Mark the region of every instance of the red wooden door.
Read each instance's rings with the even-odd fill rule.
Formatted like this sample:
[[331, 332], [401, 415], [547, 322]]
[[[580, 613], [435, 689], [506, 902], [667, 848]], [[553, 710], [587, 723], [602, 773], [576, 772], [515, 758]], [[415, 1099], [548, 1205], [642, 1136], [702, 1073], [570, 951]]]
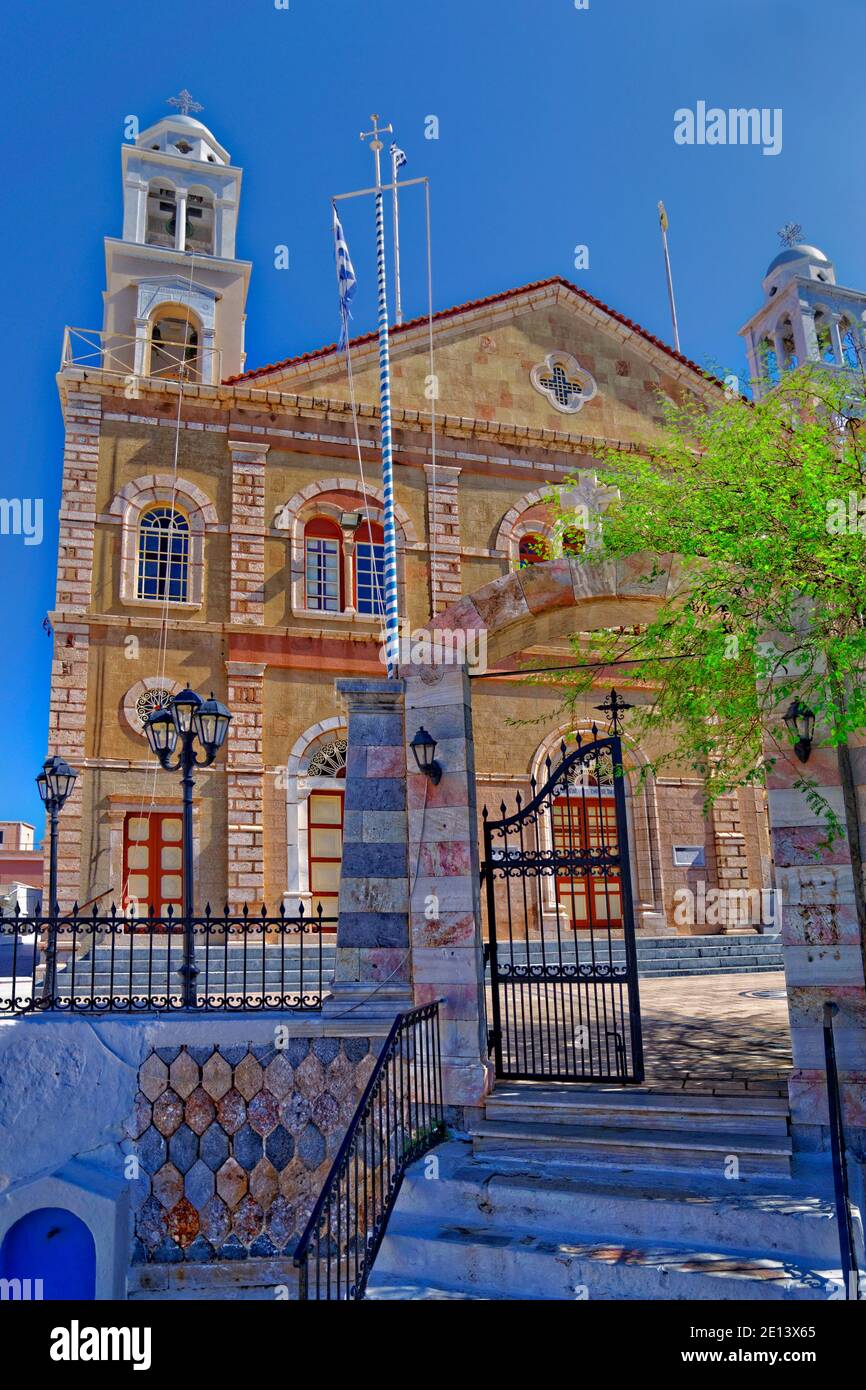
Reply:
[[[310, 887], [312, 898], [312, 912], [315, 919], [320, 903], [323, 917], [337, 918], [338, 908], [340, 872], [342, 852], [344, 791], [340, 790], [311, 791], [308, 806], [309, 811], [308, 832]], [[334, 924], [330, 923], [323, 929], [335, 930]]]
[[128, 911], [134, 904], [137, 917], [147, 915], [152, 905], [157, 916], [165, 916], [171, 906], [174, 917], [182, 914], [183, 894], [182, 841], [182, 816], [174, 812], [150, 812], [145, 814], [127, 813], [124, 822], [123, 858], [123, 910]]
[[[589, 851], [604, 849], [614, 855], [620, 853], [614, 797], [592, 794], [585, 797], [559, 797], [554, 801], [552, 809], [554, 848], [558, 855], [588, 855]], [[603, 870], [586, 866], [574, 877], [557, 877], [556, 889], [560, 912], [573, 929], [604, 927], [622, 928], [623, 924], [621, 884], [619, 866], [607, 866]]]

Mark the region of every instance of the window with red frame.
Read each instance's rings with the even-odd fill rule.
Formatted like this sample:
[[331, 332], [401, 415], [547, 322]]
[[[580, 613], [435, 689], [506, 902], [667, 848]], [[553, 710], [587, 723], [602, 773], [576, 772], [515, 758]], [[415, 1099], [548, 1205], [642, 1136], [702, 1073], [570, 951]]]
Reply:
[[550, 558], [550, 550], [548, 541], [541, 534], [527, 534], [520, 539], [519, 546], [519, 568], [539, 563]]
[[337, 523], [327, 518], [318, 517], [311, 520], [306, 525], [304, 535], [305, 563], [305, 605], [307, 609], [324, 612], [342, 612], [344, 607], [343, 576], [343, 542], [341, 530]]
[[383, 613], [385, 578], [384, 549], [384, 531], [380, 523], [364, 521], [356, 532], [354, 577], [355, 587], [355, 605], [358, 613], [379, 616]]

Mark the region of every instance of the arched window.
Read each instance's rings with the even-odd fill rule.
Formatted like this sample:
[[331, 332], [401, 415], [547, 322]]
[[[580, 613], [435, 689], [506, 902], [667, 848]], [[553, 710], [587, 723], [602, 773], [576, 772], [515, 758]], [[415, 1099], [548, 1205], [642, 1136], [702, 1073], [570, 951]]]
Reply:
[[795, 369], [798, 365], [798, 360], [793, 326], [790, 317], [786, 316], [778, 323], [778, 331], [781, 344], [783, 361], [779, 365], [784, 369]]
[[212, 255], [214, 251], [214, 204], [213, 195], [205, 189], [190, 191], [187, 196], [186, 233], [186, 249], [201, 254]]
[[846, 317], [842, 317], [838, 325], [842, 348], [843, 361], [844, 365], [850, 368], [857, 368], [861, 361], [861, 347], [857, 332], [852, 322]]
[[763, 376], [772, 384], [777, 384], [779, 380], [779, 366], [776, 352], [770, 338], [764, 338], [758, 348], [759, 368]]
[[151, 344], [149, 376], [166, 379], [197, 381], [200, 375], [199, 334], [197, 323], [181, 305], [176, 308], [157, 311], [154, 317], [151, 332]]
[[357, 531], [355, 539], [355, 604], [358, 614], [381, 616], [384, 611], [385, 566], [384, 561], [384, 531], [380, 523], [364, 521]]
[[145, 239], [147, 244], [165, 247], [174, 248], [176, 243], [176, 190], [158, 180], [150, 184], [148, 189]]
[[137, 599], [154, 601], [187, 602], [189, 587], [189, 555], [190, 529], [188, 519], [182, 512], [167, 505], [159, 505], [146, 510], [140, 517], [136, 595]]
[[342, 531], [337, 523], [327, 518], [317, 517], [307, 522], [304, 532], [305, 574], [305, 605], [307, 609], [330, 613], [341, 612], [344, 607], [343, 582], [343, 552]]
[[833, 343], [830, 317], [825, 310], [819, 308], [815, 313], [814, 318], [815, 329], [819, 355], [822, 361], [832, 364], [836, 364], [836, 356]]
[[519, 569], [542, 562], [550, 558], [550, 548], [549, 543], [545, 537], [537, 533], [530, 533], [521, 537], [519, 544]]

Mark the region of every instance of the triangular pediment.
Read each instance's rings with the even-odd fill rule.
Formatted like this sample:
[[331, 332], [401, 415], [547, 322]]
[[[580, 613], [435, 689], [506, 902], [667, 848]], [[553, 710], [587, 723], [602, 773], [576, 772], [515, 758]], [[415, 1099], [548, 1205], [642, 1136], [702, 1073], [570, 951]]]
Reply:
[[[432, 369], [426, 318], [403, 325], [391, 333], [392, 402], [396, 410], [429, 412], [434, 391], [436, 414], [627, 441], [640, 439], [661, 422], [659, 392], [671, 396], [685, 390], [700, 394], [716, 390], [700, 368], [637, 326], [559, 278], [492, 297], [434, 315]], [[345, 357], [332, 347], [247, 374], [242, 380], [256, 387], [348, 400], [349, 388]], [[352, 341], [352, 366], [356, 400], [375, 405], [378, 401], [379, 379], [376, 335], [367, 334]]]

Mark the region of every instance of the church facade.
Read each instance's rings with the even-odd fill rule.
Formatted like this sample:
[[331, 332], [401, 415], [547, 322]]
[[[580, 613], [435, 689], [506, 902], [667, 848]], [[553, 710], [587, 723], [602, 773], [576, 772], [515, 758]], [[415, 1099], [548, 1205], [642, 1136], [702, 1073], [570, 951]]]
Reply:
[[[123, 149], [123, 236], [109, 239], [103, 329], [86, 340], [68, 332], [59, 386], [66, 430], [61, 506], [49, 741], [81, 774], [61, 824], [60, 901], [164, 910], [181, 904], [180, 785], [151, 756], [142, 728], [148, 713], [186, 685], [224, 700], [234, 715], [224, 755], [196, 781], [195, 848], [198, 904], [336, 911], [342, 845], [346, 723], [333, 686], [337, 676], [383, 676], [381, 599], [383, 499], [378, 472], [378, 373], [374, 333], [352, 341], [357, 438], [343, 354], [329, 346], [263, 368], [246, 368], [244, 307], [251, 266], [236, 257], [242, 173], [203, 123], [183, 114], [163, 118]], [[391, 333], [399, 594], [406, 651], [430, 622], [470, 599], [493, 628], [503, 615], [485, 609], [485, 585], [564, 551], [554, 537], [545, 489], [572, 476], [586, 509], [587, 531], [565, 543], [565, 554], [589, 544], [608, 497], [594, 472], [602, 449], [631, 450], [661, 430], [660, 396], [686, 392], [709, 399], [719, 388], [693, 363], [569, 282], [553, 277], [435, 313], [431, 364], [427, 319], [405, 323]], [[676, 890], [697, 885], [767, 891], [773, 874], [763, 794], [743, 789], [703, 813], [703, 785], [686, 769], [640, 783], [636, 770], [652, 751], [628, 739], [630, 852], [638, 931], [714, 931], [715, 925], [680, 923], [674, 916]], [[516, 671], [570, 660], [568, 611], [529, 623], [526, 649], [486, 671], [482, 629], [472, 660], [478, 803], [496, 807], [527, 791], [563, 740], [589, 728], [610, 686], [609, 677], [577, 717], [566, 718], [554, 689], [530, 683]], [[790, 325], [803, 323], [804, 281], [835, 289], [832, 268], [820, 252], [798, 246], [776, 271]], [[818, 297], [814, 350], [845, 353], [844, 310]], [[633, 626], [648, 618], [643, 604], [632, 598], [599, 606], [595, 626]], [[770, 311], [770, 297], [746, 333], [760, 367]], [[651, 695], [618, 675], [616, 686], [634, 704]], [[447, 793], [431, 788], [430, 808], [448, 816]]]

